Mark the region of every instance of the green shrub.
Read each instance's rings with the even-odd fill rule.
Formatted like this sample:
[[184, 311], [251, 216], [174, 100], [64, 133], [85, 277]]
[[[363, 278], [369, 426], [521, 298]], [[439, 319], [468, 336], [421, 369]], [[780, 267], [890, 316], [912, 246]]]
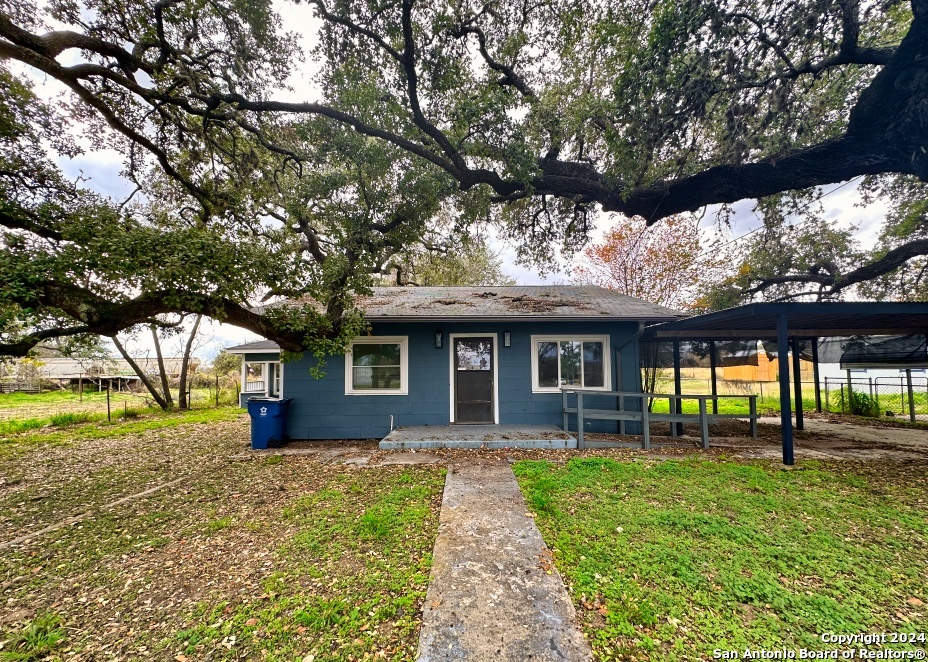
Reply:
[[880, 413], [879, 407], [875, 399], [862, 392], [851, 391], [849, 400], [850, 408], [850, 413], [854, 415], [872, 417], [878, 417]]

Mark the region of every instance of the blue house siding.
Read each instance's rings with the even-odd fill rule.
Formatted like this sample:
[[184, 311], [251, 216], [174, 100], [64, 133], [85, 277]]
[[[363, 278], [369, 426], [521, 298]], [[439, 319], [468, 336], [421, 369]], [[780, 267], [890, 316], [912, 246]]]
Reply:
[[[495, 337], [498, 365], [498, 416], [500, 424], [563, 424], [561, 393], [532, 393], [532, 362], [531, 335], [604, 335], [610, 338], [611, 389], [640, 390], [638, 347], [635, 337], [638, 323], [555, 321], [539, 322], [436, 322], [378, 323], [373, 325], [372, 336], [408, 336], [408, 395], [345, 395], [345, 357], [328, 357], [324, 379], [313, 379], [309, 371], [315, 363], [311, 356], [284, 366], [283, 397], [292, 398], [288, 423], [289, 436], [294, 439], [326, 439], [381, 438], [389, 433], [391, 414], [394, 426], [449, 425], [451, 416], [451, 334], [482, 333]], [[616, 432], [617, 423], [608, 421], [587, 421], [586, 431]], [[593, 399], [587, 406], [615, 409], [615, 398], [603, 397]], [[443, 331], [443, 348], [437, 350], [434, 345], [436, 331]], [[511, 347], [502, 347], [504, 330], [511, 333]], [[575, 419], [571, 416], [570, 427], [574, 429]]]

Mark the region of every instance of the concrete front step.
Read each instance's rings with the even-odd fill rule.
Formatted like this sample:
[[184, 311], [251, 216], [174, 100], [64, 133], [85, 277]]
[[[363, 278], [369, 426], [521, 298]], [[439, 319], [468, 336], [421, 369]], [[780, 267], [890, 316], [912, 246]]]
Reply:
[[540, 439], [530, 440], [491, 440], [487, 441], [473, 440], [433, 440], [411, 441], [391, 441], [384, 439], [379, 444], [380, 450], [424, 450], [444, 448], [469, 449], [478, 449], [482, 448], [491, 449], [521, 448], [544, 449], [577, 449], [577, 439], [565, 440]]
[[381, 441], [378, 447], [382, 450], [426, 450], [443, 448], [476, 449], [484, 448], [489, 449], [523, 448], [546, 449], [569, 449], [578, 447], [576, 438], [553, 425], [450, 425], [446, 426], [417, 426], [401, 427], [394, 430]]

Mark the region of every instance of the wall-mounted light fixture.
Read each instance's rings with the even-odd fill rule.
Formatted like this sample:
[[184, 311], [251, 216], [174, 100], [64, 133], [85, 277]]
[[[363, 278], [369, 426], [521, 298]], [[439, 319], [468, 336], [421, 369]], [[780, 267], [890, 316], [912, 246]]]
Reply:
[[511, 347], [511, 335], [510, 331], [504, 331], [504, 337], [503, 341], [504, 347]]
[[443, 336], [441, 331], [437, 331], [435, 334], [435, 348], [439, 348], [438, 349], [442, 348], [443, 344]]

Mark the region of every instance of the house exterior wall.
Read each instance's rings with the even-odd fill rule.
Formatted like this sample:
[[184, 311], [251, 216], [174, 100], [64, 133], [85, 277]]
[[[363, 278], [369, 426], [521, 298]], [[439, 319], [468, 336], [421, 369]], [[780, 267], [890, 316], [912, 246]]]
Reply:
[[[498, 361], [498, 416], [500, 424], [550, 424], [562, 427], [563, 421], [561, 393], [532, 393], [532, 335], [601, 335], [609, 337], [611, 390], [640, 391], [638, 346], [635, 340], [638, 323], [555, 321], [539, 322], [453, 322], [377, 323], [372, 328], [373, 336], [407, 336], [409, 360], [408, 395], [345, 395], [345, 357], [328, 357], [323, 379], [314, 379], [309, 371], [316, 361], [310, 356], [284, 365], [283, 397], [294, 399], [289, 409], [288, 432], [291, 439], [324, 439], [381, 438], [389, 434], [391, 414], [394, 426], [449, 425], [451, 417], [451, 334], [484, 333], [495, 338]], [[616, 432], [616, 421], [587, 421], [586, 431]], [[615, 409], [615, 398], [585, 398], [585, 407]], [[443, 335], [443, 348], [435, 349], [435, 334], [439, 330]], [[511, 332], [511, 347], [503, 347], [503, 331]], [[576, 421], [572, 415], [569, 428], [575, 429]], [[245, 354], [245, 361], [259, 360]]]
[[[260, 353], [252, 353], [244, 355], [243, 364], [252, 363], [272, 363], [280, 361], [280, 352], [262, 352]], [[247, 408], [247, 400], [251, 397], [265, 397], [267, 394], [267, 380], [270, 375], [265, 375], [265, 387], [264, 392], [250, 392], [242, 390], [239, 394], [239, 406], [243, 408]], [[241, 388], [245, 389], [245, 384], [243, 381]]]

